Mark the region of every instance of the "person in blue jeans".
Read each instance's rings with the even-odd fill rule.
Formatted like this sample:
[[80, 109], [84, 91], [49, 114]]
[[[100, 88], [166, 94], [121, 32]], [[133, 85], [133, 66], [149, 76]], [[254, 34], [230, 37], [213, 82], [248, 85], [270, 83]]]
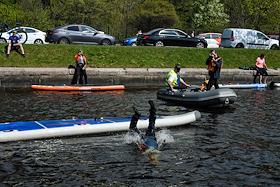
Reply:
[[134, 108], [134, 114], [132, 117], [129, 128], [131, 132], [135, 132], [139, 135], [141, 139], [140, 142], [137, 143], [138, 147], [139, 150], [144, 153], [147, 153], [149, 160], [151, 163], [155, 164], [158, 162], [157, 159], [158, 154], [160, 151], [158, 150], [159, 146], [156, 138], [155, 131], [156, 110], [156, 109], [152, 100], [149, 100], [148, 102], [150, 106], [150, 108], [149, 113], [150, 111], [149, 118], [149, 124], [147, 129], [144, 135], [140, 133], [139, 129], [137, 127], [137, 123], [141, 115], [137, 110], [138, 109]]
[[16, 31], [13, 31], [13, 33], [9, 38], [9, 43], [7, 47], [7, 51], [6, 56], [9, 57], [11, 50], [17, 50], [17, 52], [19, 48], [21, 50], [21, 54], [24, 58], [25, 56], [25, 55], [23, 47], [21, 43], [19, 42], [21, 38], [19, 37], [21, 36], [18, 36]]

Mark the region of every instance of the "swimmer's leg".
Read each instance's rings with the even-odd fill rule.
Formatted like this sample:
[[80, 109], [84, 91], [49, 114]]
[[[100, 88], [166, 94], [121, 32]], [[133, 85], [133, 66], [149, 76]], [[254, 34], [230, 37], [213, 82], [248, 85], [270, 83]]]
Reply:
[[149, 120], [149, 125], [146, 131], [146, 136], [154, 136], [155, 138], [155, 127], [156, 113], [156, 109], [152, 100], [149, 100], [150, 108], [149, 113], [150, 111]]
[[141, 115], [134, 106], [133, 108], [134, 112], [134, 114], [131, 119], [130, 125], [129, 127], [130, 131], [133, 131], [139, 134], [140, 134], [140, 132], [138, 128], [137, 127], [137, 123]]

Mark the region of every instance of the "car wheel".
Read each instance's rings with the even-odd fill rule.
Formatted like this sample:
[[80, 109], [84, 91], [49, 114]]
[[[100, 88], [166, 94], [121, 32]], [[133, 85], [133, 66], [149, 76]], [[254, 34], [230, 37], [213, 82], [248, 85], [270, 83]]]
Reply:
[[7, 40], [4, 38], [0, 38], [0, 44], [7, 43]]
[[66, 38], [62, 38], [57, 42], [60, 44], [70, 44], [70, 41]]
[[130, 45], [132, 46], [136, 46], [138, 45], [134, 42]]
[[111, 41], [107, 39], [103, 39], [105, 40], [102, 40], [101, 45], [111, 45]]
[[205, 47], [204, 43], [200, 42], [198, 42], [196, 46], [198, 48], [205, 48]]
[[165, 44], [161, 41], [157, 41], [155, 44], [155, 46], [159, 47], [163, 47], [164, 45]]
[[276, 45], [272, 45], [270, 49], [275, 50], [279, 49], [280, 48]]
[[242, 43], [238, 43], [236, 46], [236, 48], [244, 48], [244, 45]]
[[34, 42], [34, 44], [43, 44], [43, 41], [40, 39], [36, 39]]

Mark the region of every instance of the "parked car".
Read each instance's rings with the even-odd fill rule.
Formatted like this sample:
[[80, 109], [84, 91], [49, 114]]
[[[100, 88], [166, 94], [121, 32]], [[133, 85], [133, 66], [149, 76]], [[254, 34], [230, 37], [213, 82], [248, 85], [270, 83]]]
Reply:
[[107, 45], [111, 45], [115, 44], [115, 37], [105, 34], [101, 31], [99, 31], [87, 25], [71, 24], [72, 25], [61, 26], [47, 31], [46, 41], [51, 43], [66, 44], [74, 43], [75, 44], [92, 44]]
[[137, 36], [132, 36], [134, 37], [127, 38], [122, 41], [122, 45], [127, 46], [137, 46], [137, 42], [136, 44], [137, 40]]
[[46, 33], [37, 29], [30, 27], [24, 27], [20, 26], [22, 27], [17, 27], [10, 30], [6, 32], [2, 33], [1, 38], [4, 38], [6, 41], [4, 42], [8, 42], [7, 41], [14, 31], [24, 30], [27, 34], [27, 39], [25, 43], [26, 44], [46, 44], [45, 40], [46, 34]]
[[240, 48], [244, 48], [265, 49], [279, 49], [279, 41], [274, 39], [272, 39], [267, 36], [263, 33], [259, 31], [250, 29], [232, 28], [227, 28], [223, 30], [221, 46], [223, 47]]
[[209, 48], [219, 48], [221, 44], [221, 38], [222, 34], [220, 33], [202, 33], [200, 34], [196, 37], [201, 38], [202, 38], [206, 40], [208, 45], [206, 46]]
[[189, 35], [182, 31], [177, 29], [162, 28], [158, 28], [145, 33], [138, 35], [137, 40], [137, 45], [144, 45], [165, 46], [180, 46], [191, 47], [206, 48], [207, 46], [207, 42], [203, 39], [192, 37], [189, 36]]

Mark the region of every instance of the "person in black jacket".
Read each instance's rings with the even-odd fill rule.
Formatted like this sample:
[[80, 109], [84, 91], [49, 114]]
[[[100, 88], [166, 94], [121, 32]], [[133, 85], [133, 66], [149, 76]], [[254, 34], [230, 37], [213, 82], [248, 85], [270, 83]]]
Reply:
[[220, 74], [223, 63], [223, 62], [222, 58], [218, 56], [217, 52], [214, 50], [212, 50], [209, 55], [209, 56], [206, 61], [206, 65], [208, 65], [208, 67], [209, 81], [207, 85], [207, 90], [210, 90], [214, 84], [215, 89], [217, 89], [219, 88], [218, 83], [218, 79], [220, 78]]

